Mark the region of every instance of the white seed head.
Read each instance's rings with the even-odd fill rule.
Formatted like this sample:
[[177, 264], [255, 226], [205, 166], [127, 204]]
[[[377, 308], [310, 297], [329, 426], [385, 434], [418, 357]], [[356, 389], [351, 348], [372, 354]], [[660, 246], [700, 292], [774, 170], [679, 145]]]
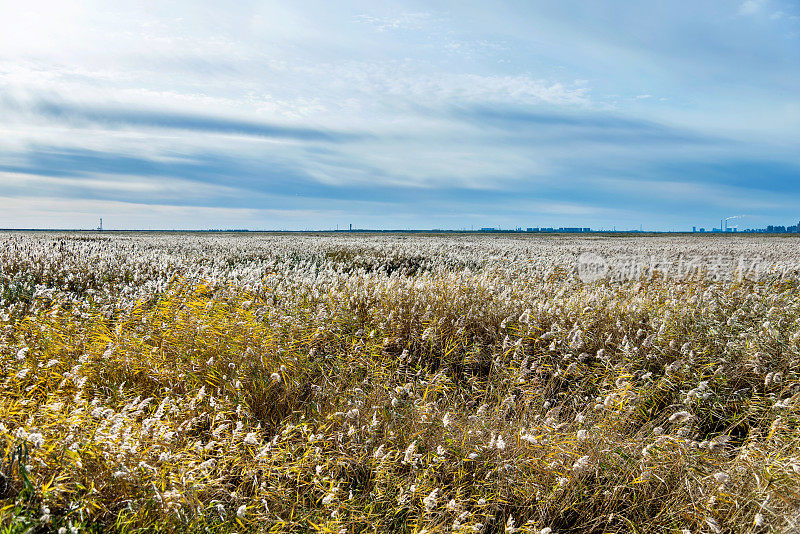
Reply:
[[427, 512], [431, 512], [437, 505], [438, 501], [438, 495], [439, 489], [434, 489], [430, 494], [423, 499], [423, 503]]
[[679, 411], [672, 414], [668, 420], [672, 423], [682, 423], [687, 421], [693, 417], [688, 411]]

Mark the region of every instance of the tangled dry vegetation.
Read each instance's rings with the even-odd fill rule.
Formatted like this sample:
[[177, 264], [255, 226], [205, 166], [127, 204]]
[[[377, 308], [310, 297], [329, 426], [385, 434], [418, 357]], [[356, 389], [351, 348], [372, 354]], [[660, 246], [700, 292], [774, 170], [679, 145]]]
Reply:
[[755, 238], [664, 238], [640, 239], [419, 237], [102, 236], [17, 234], [0, 236], [0, 448], [0, 522], [4, 532], [375, 532], [792, 532], [800, 526], [800, 295], [795, 272], [768, 270], [757, 277], [711, 277], [702, 271], [680, 278], [651, 273], [636, 280], [582, 282], [574, 273], [575, 254], [586, 251], [615, 255], [667, 250], [669, 257], [712, 249], [734, 255], [746, 249], [785, 265], [795, 262], [796, 241]]

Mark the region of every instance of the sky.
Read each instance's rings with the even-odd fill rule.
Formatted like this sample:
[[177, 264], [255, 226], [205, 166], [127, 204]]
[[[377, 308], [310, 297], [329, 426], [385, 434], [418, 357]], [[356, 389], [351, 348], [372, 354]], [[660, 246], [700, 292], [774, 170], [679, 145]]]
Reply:
[[800, 3], [795, 0], [614, 1], [574, 0], [466, 1], [179, 1], [0, 1], [0, 228], [93, 228], [101, 216], [107, 229], [218, 229], [435, 228], [451, 229], [579, 226], [597, 228], [668, 230], [719, 226], [722, 217], [743, 228], [800, 221]]

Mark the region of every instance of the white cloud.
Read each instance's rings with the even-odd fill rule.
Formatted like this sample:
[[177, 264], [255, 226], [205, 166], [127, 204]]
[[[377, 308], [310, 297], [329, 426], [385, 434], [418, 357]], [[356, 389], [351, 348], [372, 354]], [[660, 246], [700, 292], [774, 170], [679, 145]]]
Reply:
[[745, 0], [739, 7], [738, 11], [740, 15], [754, 15], [760, 12], [765, 5], [767, 0]]
[[365, 14], [359, 15], [354, 18], [355, 22], [366, 24], [375, 28], [379, 31], [400, 30], [416, 30], [421, 28], [432, 20], [432, 14], [428, 12], [408, 12], [393, 16], [373, 16]]
[[190, 206], [165, 203], [151, 204], [105, 200], [83, 199], [66, 199], [51, 197], [0, 197], [0, 204], [7, 208], [0, 212], [0, 228], [95, 228], [99, 217], [104, 218], [104, 228], [109, 230], [122, 229], [160, 229], [164, 228], [189, 229], [259, 228], [274, 229], [280, 227], [275, 221], [287, 222], [290, 228], [304, 228], [307, 221], [332, 220], [342, 212], [336, 210], [292, 209], [260, 209]]
[[627, 194], [649, 201], [655, 199], [683, 204], [689, 199], [703, 199], [702, 202], [720, 209], [728, 209], [732, 206], [746, 207], [750, 209], [768, 210], [789, 209], [793, 204], [795, 200], [787, 200], [784, 195], [770, 192], [758, 192], [751, 189], [723, 184], [680, 181], [609, 178], [602, 178], [595, 181], [595, 185], [605, 188], [611, 191], [623, 191]]
[[36, 187], [52, 189], [77, 190], [94, 194], [117, 194], [121, 196], [133, 194], [144, 196], [153, 195], [162, 200], [203, 200], [209, 198], [239, 198], [245, 193], [235, 188], [219, 185], [204, 184], [172, 177], [144, 177], [137, 175], [116, 174], [112, 176], [96, 173], [84, 173], [79, 177], [55, 177], [28, 173], [0, 172], [0, 185], [8, 190], [13, 187]]

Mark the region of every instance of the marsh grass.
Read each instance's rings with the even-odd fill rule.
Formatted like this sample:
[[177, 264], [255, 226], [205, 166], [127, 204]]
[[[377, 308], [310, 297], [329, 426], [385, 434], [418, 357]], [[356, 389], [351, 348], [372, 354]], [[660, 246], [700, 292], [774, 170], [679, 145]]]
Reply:
[[[711, 281], [702, 277], [582, 284], [563, 269], [504, 287], [500, 274], [421, 270], [367, 271], [361, 267], [328, 283], [286, 281], [273, 272], [260, 287], [177, 278], [158, 295], [112, 306], [47, 293], [32, 294], [25, 310], [4, 320], [0, 384], [1, 520], [5, 532], [87, 531], [210, 532], [319, 531], [328, 532], [574, 532], [754, 532], [796, 530], [800, 492], [799, 290], [793, 281]], [[351, 260], [360, 253], [329, 258], [334, 264]]]

